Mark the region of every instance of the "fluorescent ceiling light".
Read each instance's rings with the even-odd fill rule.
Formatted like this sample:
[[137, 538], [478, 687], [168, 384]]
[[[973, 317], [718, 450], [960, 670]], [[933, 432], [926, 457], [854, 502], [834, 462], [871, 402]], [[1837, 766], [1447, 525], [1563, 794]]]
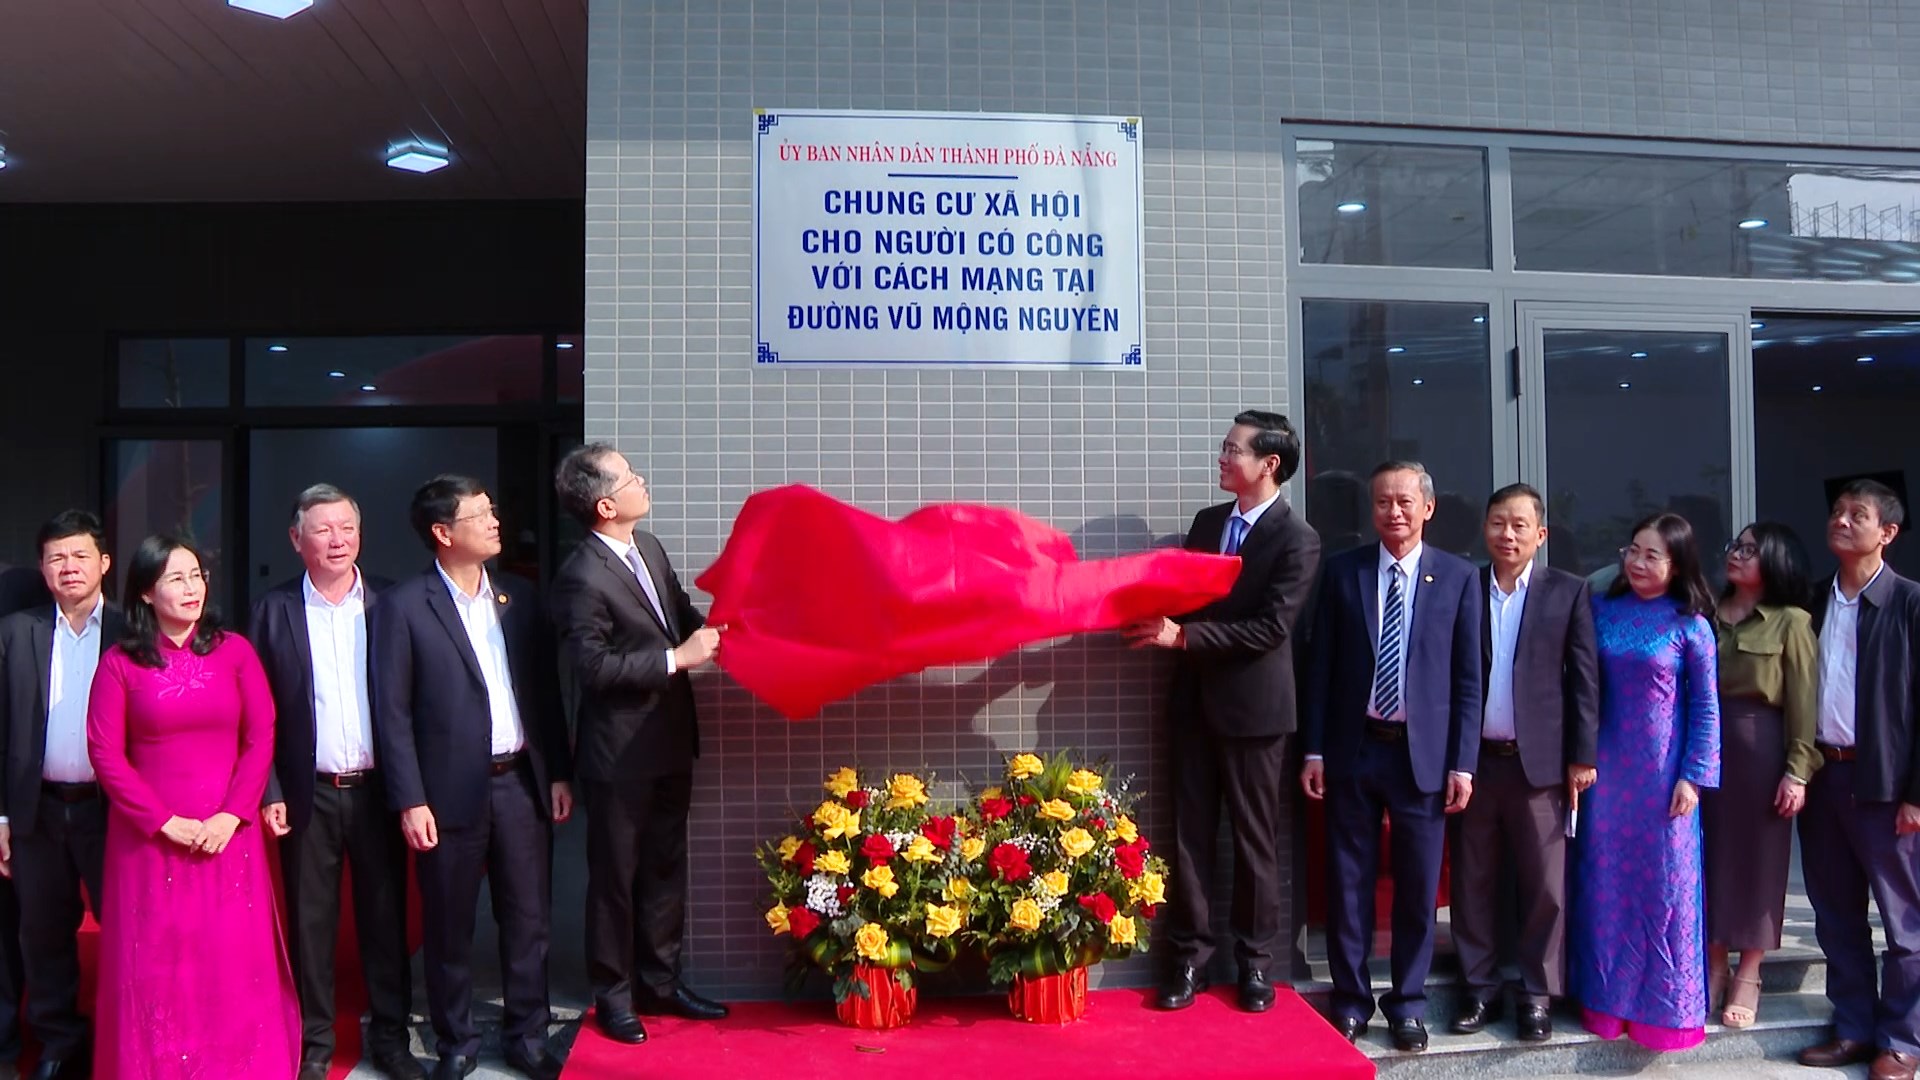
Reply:
[[268, 351], [274, 353], [284, 353], [288, 351], [288, 347], [283, 344], [274, 344], [267, 347]]
[[1386, 351], [1390, 354], [1400, 354], [1406, 351], [1405, 347], [1397, 346], [1391, 346]]
[[345, 378], [345, 372], [337, 370], [333, 370], [326, 373], [329, 378]]
[[1357, 201], [1349, 201], [1338, 204], [1335, 209], [1339, 212], [1345, 214], [1350, 214], [1362, 212], [1366, 209], [1366, 203]]
[[1644, 351], [1635, 351], [1630, 354], [1630, 357], [1636, 359], [1643, 359], [1648, 357], [1648, 353]]
[[284, 20], [313, 6], [313, 0], [227, 0], [230, 7]]
[[1751, 329], [1755, 330], [1762, 329], [1766, 325], [1764, 321], [1759, 321], [1751, 321], [1749, 325]]
[[373, 392], [378, 388], [373, 384], [364, 384], [359, 388], [365, 392]]
[[417, 173], [429, 173], [445, 167], [451, 162], [446, 148], [415, 141], [409, 141], [392, 146], [387, 153], [386, 164], [395, 169]]
[[1749, 218], [1738, 222], [1737, 227], [1743, 230], [1751, 230], [1763, 228], [1768, 225], [1768, 220], [1761, 218]]
[[1472, 322], [1476, 324], [1484, 324], [1487, 318], [1483, 315], [1477, 315], [1473, 317]]
[[1856, 362], [1863, 364], [1873, 363], [1876, 358], [1870, 355], [1864, 355], [1856, 358]]
[[573, 343], [569, 342], [560, 342], [555, 346], [561, 350], [569, 350], [575, 347]]

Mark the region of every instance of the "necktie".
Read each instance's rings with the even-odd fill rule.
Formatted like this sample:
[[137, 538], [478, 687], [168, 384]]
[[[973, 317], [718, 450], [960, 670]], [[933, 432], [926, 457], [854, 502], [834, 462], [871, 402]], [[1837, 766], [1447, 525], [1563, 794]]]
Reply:
[[1373, 693], [1375, 710], [1382, 719], [1392, 719], [1400, 705], [1399, 677], [1401, 668], [1404, 607], [1403, 570], [1396, 563], [1390, 569], [1390, 582], [1384, 603], [1379, 637]]
[[627, 551], [627, 561], [654, 611], [670, 634], [674, 633], [674, 625], [667, 615], [648, 571], [636, 548], [630, 547]]
[[1237, 555], [1249, 529], [1249, 523], [1243, 518], [1236, 515], [1229, 518], [1226, 544], [1224, 554], [1229, 555]]

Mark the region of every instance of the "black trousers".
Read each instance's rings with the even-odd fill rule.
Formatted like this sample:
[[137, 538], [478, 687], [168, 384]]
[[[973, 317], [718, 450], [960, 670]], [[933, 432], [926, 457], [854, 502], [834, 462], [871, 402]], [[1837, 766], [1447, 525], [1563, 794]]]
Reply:
[[588, 973], [596, 1005], [612, 1012], [631, 1008], [633, 994], [669, 995], [678, 985], [685, 916], [687, 845], [686, 834], [692, 784], [690, 772], [619, 782], [586, 782], [589, 877], [586, 904], [586, 937]]
[[1269, 972], [1280, 937], [1280, 914], [1287, 882], [1279, 858], [1279, 834], [1283, 786], [1286, 780], [1287, 737], [1236, 738], [1213, 735], [1200, 728], [1200, 717], [1187, 717], [1193, 727], [1174, 736], [1175, 852], [1168, 937], [1174, 956], [1204, 971], [1214, 951], [1210, 897], [1215, 872], [1221, 805], [1226, 805], [1233, 844], [1235, 867], [1229, 922], [1241, 973]]
[[302, 1060], [330, 1061], [335, 1049], [335, 963], [340, 924], [343, 869], [351, 865], [353, 907], [362, 972], [372, 1018], [366, 1043], [374, 1054], [407, 1048], [412, 996], [410, 963], [406, 940], [406, 847], [396, 814], [386, 807], [384, 788], [376, 777], [370, 783], [342, 790], [324, 782], [315, 788], [311, 820], [282, 839], [281, 866], [289, 918], [291, 957], [302, 1014]]
[[487, 793], [480, 821], [457, 828], [440, 825], [438, 845], [416, 859], [425, 928], [423, 946], [430, 1017], [436, 1036], [438, 1056], [477, 1056], [481, 1038], [472, 1016], [473, 986], [471, 960], [482, 879], [486, 879], [498, 928], [504, 1004], [503, 1048], [533, 1057], [545, 1049], [550, 1018], [548, 984], [551, 893], [551, 827], [540, 806], [529, 768], [523, 762], [518, 769], [486, 779]]
[[[81, 974], [76, 935], [89, 905], [98, 920], [102, 903], [104, 849], [107, 808], [103, 798], [67, 803], [44, 793], [39, 797], [33, 830], [13, 836], [13, 882], [4, 905], [8, 926], [17, 922], [18, 933], [8, 935], [7, 990], [0, 1003], [9, 1019], [17, 1015], [23, 976], [29, 992], [26, 1015], [47, 1060], [68, 1060], [84, 1056], [90, 1047], [89, 1024], [76, 1008]], [[9, 1023], [5, 1045], [18, 1049], [18, 1036]]]
[[1451, 928], [1465, 984], [1475, 1001], [1492, 1001], [1500, 991], [1499, 956], [1502, 867], [1511, 867], [1518, 891], [1516, 947], [1524, 1004], [1543, 1006], [1564, 993], [1566, 931], [1567, 795], [1565, 786], [1533, 787], [1518, 756], [1490, 754], [1483, 743], [1469, 807], [1450, 818], [1452, 867]]

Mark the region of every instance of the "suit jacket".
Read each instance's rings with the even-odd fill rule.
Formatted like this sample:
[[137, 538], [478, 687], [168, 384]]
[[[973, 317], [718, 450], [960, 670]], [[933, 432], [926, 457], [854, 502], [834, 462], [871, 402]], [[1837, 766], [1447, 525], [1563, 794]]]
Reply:
[[[1563, 784], [1567, 764], [1595, 764], [1599, 715], [1599, 683], [1595, 625], [1592, 614], [1590, 588], [1585, 579], [1542, 565], [1534, 566], [1521, 611], [1514, 656], [1513, 687], [1515, 734], [1528, 783], [1541, 788]], [[1493, 621], [1490, 608], [1482, 618], [1482, 673], [1488, 687], [1493, 656]], [[1491, 566], [1479, 572], [1481, 604], [1488, 605], [1493, 578]]]
[[[389, 587], [369, 618], [373, 665], [380, 675], [370, 688], [376, 751], [391, 805], [398, 811], [426, 804], [441, 827], [467, 827], [479, 822], [490, 776], [491, 722], [488, 693], [474, 649], [439, 570], [431, 565], [424, 574]], [[532, 584], [514, 576], [489, 572], [499, 607], [510, 672], [542, 815], [550, 812], [548, 785], [571, 777], [571, 760], [562, 712], [551, 629]]]
[[[306, 613], [303, 574], [268, 591], [252, 606], [246, 635], [263, 663], [273, 695], [275, 708], [275, 754], [264, 803], [286, 802], [291, 826], [300, 830], [310, 821], [316, 772], [316, 747], [312, 653]], [[368, 624], [369, 659], [367, 672], [370, 708], [378, 669], [371, 656], [371, 621], [378, 597], [393, 584], [385, 579], [363, 574], [361, 578]]]
[[[1228, 595], [1194, 612], [1174, 619], [1183, 626], [1186, 647], [1178, 656], [1173, 692], [1175, 710], [1194, 710], [1213, 734], [1231, 737], [1268, 737], [1291, 733], [1297, 728], [1297, 696], [1293, 645], [1296, 626], [1319, 564], [1320, 536], [1280, 498], [1264, 511], [1240, 543], [1241, 570]], [[1205, 508], [1196, 515], [1184, 544], [1187, 550], [1217, 552], [1236, 504], [1229, 502]]]
[[[1920, 660], [1920, 585], [1886, 567], [1861, 595], [1857, 632], [1855, 728], [1858, 763], [1854, 771], [1855, 798], [1863, 801], [1880, 802], [1900, 801], [1920, 806], [1920, 738], [1916, 738], [1916, 694], [1920, 689], [1915, 670]], [[1823, 627], [1832, 594], [1831, 577], [1819, 588], [1812, 611], [1816, 633]]]
[[[6, 815], [14, 835], [30, 834], [36, 820], [45, 751], [50, 689], [50, 673], [56, 613], [51, 599], [46, 604], [18, 611], [0, 620], [0, 715], [0, 809], [0, 815]], [[127, 626], [120, 607], [108, 602], [103, 609], [100, 639], [102, 655], [123, 637]]]
[[563, 660], [572, 674], [579, 694], [575, 769], [581, 779], [598, 782], [688, 772], [699, 751], [694, 695], [686, 672], [667, 673], [666, 654], [705, 623], [683, 589], [660, 542], [651, 533], [636, 531], [633, 537], [671, 624], [664, 623], [647, 599], [632, 570], [603, 541], [591, 536], [580, 542], [556, 574], [550, 591]]
[[[1420, 560], [1411, 622], [1405, 629], [1404, 657], [1407, 740], [1416, 784], [1423, 793], [1438, 793], [1450, 771], [1472, 772], [1476, 768], [1483, 699], [1480, 641], [1486, 603], [1477, 570], [1467, 561], [1426, 544]], [[1327, 561], [1315, 613], [1304, 730], [1306, 753], [1323, 755], [1330, 776], [1352, 769], [1360, 752], [1375, 671], [1380, 595], [1377, 577], [1381, 549], [1378, 543], [1342, 552]]]

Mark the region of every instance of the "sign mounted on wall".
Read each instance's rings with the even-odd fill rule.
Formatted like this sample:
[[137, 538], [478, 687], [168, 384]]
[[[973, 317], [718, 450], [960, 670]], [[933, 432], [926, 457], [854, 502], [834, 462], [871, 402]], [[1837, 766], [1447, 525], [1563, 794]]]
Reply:
[[755, 340], [758, 363], [824, 366], [1141, 367], [1143, 331], [1140, 123], [1137, 118], [890, 112], [756, 110], [754, 190]]

